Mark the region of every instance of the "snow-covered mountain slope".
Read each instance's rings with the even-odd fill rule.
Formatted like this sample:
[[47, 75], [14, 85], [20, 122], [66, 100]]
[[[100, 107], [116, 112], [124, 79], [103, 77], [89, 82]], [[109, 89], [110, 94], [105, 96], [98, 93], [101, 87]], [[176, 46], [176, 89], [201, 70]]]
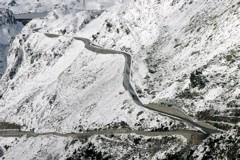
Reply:
[[[129, 95], [122, 86], [122, 75], [124, 64], [124, 58], [120, 55], [101, 55], [88, 51], [84, 46], [82, 42], [74, 40], [70, 37], [49, 38], [40, 33], [32, 33], [33, 29], [42, 28], [39, 32], [59, 33], [90, 38], [97, 44], [104, 47], [125, 51], [133, 55], [133, 83], [143, 103], [165, 103], [179, 108], [191, 115], [209, 122], [220, 128], [228, 129], [235, 125], [239, 125], [239, 48], [238, 44], [239, 36], [239, 2], [235, 0], [219, 1], [197, 0], [165, 0], [161, 1], [155, 0], [133, 0], [121, 6], [116, 6], [101, 14], [90, 12], [76, 12], [76, 10], [58, 9], [49, 13], [48, 17], [31, 21], [13, 41], [8, 58], [8, 68], [0, 82], [0, 120], [17, 123], [25, 126], [25, 129], [34, 129], [38, 132], [50, 131], [67, 132], [107, 128], [126, 127], [133, 129], [163, 130], [186, 127], [185, 125], [135, 105]], [[225, 133], [212, 136], [194, 149], [184, 145], [184, 139], [177, 141], [171, 141], [172, 136], [157, 146], [167, 143], [166, 152], [159, 149], [161, 153], [168, 153], [155, 157], [172, 159], [181, 157], [200, 158], [208, 158], [209, 154], [219, 158], [224, 157], [235, 158], [239, 153], [238, 146], [239, 134], [237, 129], [232, 129]], [[25, 153], [29, 146], [37, 145], [36, 150], [27, 156], [33, 157], [37, 155], [44, 157], [50, 154], [65, 157], [67, 153], [61, 147], [65, 144], [74, 144], [59, 137], [53, 140], [37, 138], [27, 139], [19, 144], [14, 144], [15, 150], [22, 148], [21, 153]], [[116, 148], [108, 145], [109, 137], [100, 140], [100, 145], [95, 138], [86, 140], [92, 143], [85, 145], [81, 142], [76, 148], [86, 147], [86, 151], [100, 155], [104, 152], [120, 155], [126, 151], [124, 142], [131, 139], [131, 137], [114, 139], [113, 142]], [[69, 150], [69, 156], [73, 157], [84, 156], [81, 149], [75, 151]], [[60, 153], [50, 149], [60, 145]], [[221, 154], [214, 150], [215, 146], [220, 146]], [[14, 156], [16, 152], [12, 151], [8, 156]], [[44, 149], [38, 149], [41, 144], [45, 145]], [[8, 141], [4, 140], [0, 143], [3, 145]], [[116, 142], [122, 143], [117, 147]], [[179, 145], [180, 150], [175, 148]]]
[[[146, 103], [165, 103], [172, 106], [179, 107], [190, 115], [195, 116], [200, 119], [206, 120], [218, 127], [225, 129], [229, 129], [235, 124], [239, 124], [239, 102], [239, 85], [238, 81], [240, 77], [239, 67], [240, 63], [239, 58], [239, 22], [239, 10], [240, 4], [237, 0], [220, 1], [194, 0], [185, 1], [181, 0], [167, 1], [162, 1], [150, 0], [148, 1], [132, 1], [121, 7], [116, 6], [114, 9], [106, 12], [99, 18], [91, 23], [81, 31], [79, 35], [83, 35], [87, 37], [92, 37], [94, 41], [102, 46], [127, 51], [133, 55], [134, 61], [133, 81], [138, 92], [142, 100]], [[92, 35], [88, 34], [91, 31]]]
[[[36, 137], [28, 138], [24, 137], [20, 138], [0, 138], [0, 144], [5, 152], [4, 159], [11, 159], [16, 160], [19, 158], [28, 160], [33, 159], [41, 159], [43, 160], [48, 159], [52, 160], [53, 159], [65, 160], [66, 159], [72, 160], [87, 159], [113, 159], [117, 160], [124, 159], [131, 159], [135, 158], [144, 159], [155, 159], [159, 158], [163, 159], [168, 157], [170, 154], [177, 153], [183, 148], [187, 146], [185, 139], [180, 136], [164, 137], [155, 137], [141, 136], [134, 134], [128, 135], [111, 135], [105, 136], [101, 135], [97, 135], [86, 138], [80, 139], [67, 137], [47, 136]], [[152, 149], [148, 150], [149, 146], [152, 146]]]
[[87, 159], [108, 159], [112, 160], [129, 159], [150, 159], [154, 160], [161, 159], [195, 159], [199, 160], [208, 159], [235, 159], [239, 158], [240, 151], [239, 148], [239, 143], [240, 139], [239, 128], [235, 128], [221, 135], [211, 135], [208, 139], [198, 146], [191, 146], [187, 145], [186, 139], [181, 136], [163, 136], [165, 137], [158, 136], [152, 137], [133, 134], [125, 135], [127, 134], [109, 135], [96, 135], [88, 137], [76, 138], [78, 137], [61, 137], [49, 135], [48, 136], [12, 138], [0, 138], [0, 145], [5, 155], [1, 158], [16, 160], [20, 158], [28, 160], [29, 159], [68, 159], [72, 160]]
[[200, 145], [196, 147], [196, 148], [191, 156], [191, 158], [198, 160], [207, 159], [239, 159], [240, 157], [240, 151], [239, 147], [240, 141], [240, 129], [239, 127], [235, 127], [235, 128], [230, 130], [224, 134], [218, 135], [214, 135], [210, 136], [207, 140]]
[[[68, 1], [60, 0], [13, 0], [1, 0], [0, 5], [1, 7], [11, 9], [15, 14], [20, 13], [39, 12], [51, 11], [62, 6], [71, 10], [80, 10], [84, 9], [83, 6], [83, 0], [66, 0]], [[90, 10], [94, 10], [105, 9], [110, 7], [118, 3], [119, 3], [123, 2], [120, 0], [85, 0], [86, 9]]]
[[109, 128], [118, 126], [123, 127], [129, 127], [135, 129], [154, 129], [163, 130], [176, 128], [184, 125], [178, 121], [174, 121], [167, 117], [161, 116], [157, 112], [149, 111], [134, 104], [129, 94], [122, 86], [124, 62], [124, 57], [120, 55], [99, 55], [85, 49], [83, 43], [70, 37], [63, 37], [52, 39], [40, 33], [33, 33], [34, 28], [44, 27], [39, 32], [67, 32], [64, 34], [74, 34], [86, 26], [99, 15], [95, 12], [81, 12], [73, 13], [67, 12], [65, 9], [51, 12], [47, 18], [40, 20], [34, 20], [28, 24], [16, 38], [13, 42], [9, 53], [7, 70], [1, 81], [1, 90], [2, 97], [0, 101], [1, 120], [12, 122], [23, 125], [28, 129], [35, 129], [35, 131], [51, 131], [68, 132], [93, 129]]
[[14, 18], [13, 14], [10, 10], [4, 9], [0, 9], [0, 78], [6, 69], [6, 65], [7, 51], [9, 47], [9, 44], [12, 38], [13, 37], [21, 31], [22, 25], [16, 22]]

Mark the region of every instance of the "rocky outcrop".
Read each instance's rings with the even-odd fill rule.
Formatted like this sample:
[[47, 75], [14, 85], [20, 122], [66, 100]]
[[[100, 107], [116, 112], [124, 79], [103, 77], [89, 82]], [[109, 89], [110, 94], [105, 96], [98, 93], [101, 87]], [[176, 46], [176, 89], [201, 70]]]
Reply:
[[0, 9], [0, 79], [5, 71], [7, 64], [7, 54], [9, 46], [9, 45], [14, 38], [15, 35], [18, 34], [22, 27], [21, 24], [17, 23], [12, 12], [10, 10], [6, 9]]

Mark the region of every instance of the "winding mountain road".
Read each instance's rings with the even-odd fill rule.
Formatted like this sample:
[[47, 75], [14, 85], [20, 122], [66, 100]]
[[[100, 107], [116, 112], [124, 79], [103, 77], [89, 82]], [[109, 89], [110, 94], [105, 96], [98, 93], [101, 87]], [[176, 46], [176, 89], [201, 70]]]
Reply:
[[[38, 133], [26, 131], [21, 131], [21, 126], [7, 126], [10, 128], [4, 130], [5, 123], [1, 127], [1, 121], [0, 123], [0, 137], [21, 137], [25, 135], [28, 137], [32, 137], [50, 135], [60, 136], [67, 137], [75, 137], [80, 138], [89, 137], [95, 135], [123, 134], [129, 134], [134, 133], [139, 135], [150, 136], [162, 136], [181, 135], [185, 137], [191, 144], [199, 144], [203, 140], [209, 135], [213, 133], [218, 133], [223, 132], [210, 125], [193, 119], [178, 108], [170, 107], [157, 104], [143, 104], [139, 98], [133, 87], [131, 83], [131, 76], [132, 56], [125, 52], [114, 50], [109, 49], [105, 49], [92, 43], [89, 39], [85, 38], [72, 36], [55, 34], [37, 32], [42, 28], [39, 28], [32, 31], [34, 32], [44, 34], [50, 38], [56, 38], [60, 36], [70, 37], [83, 42], [85, 44], [85, 48], [96, 53], [101, 54], [119, 54], [125, 56], [125, 64], [124, 71], [123, 84], [124, 88], [128, 91], [134, 102], [138, 105], [147, 109], [155, 111], [162, 115], [167, 116], [173, 119], [185, 122], [190, 125], [198, 129], [200, 132], [196, 131], [186, 130], [182, 129], [182, 130], [169, 131], [157, 132], [139, 131], [135, 131], [127, 129], [111, 129], [99, 131], [92, 131], [81, 133], [62, 133], [54, 132]], [[32, 18], [39, 18], [39, 15], [35, 15], [37, 16], [30, 14], [28, 15], [17, 15], [18, 20], [23, 21], [29, 22]], [[0, 147], [0, 157], [4, 156], [4, 150]]]
[[[47, 37], [51, 38], [55, 38], [61, 36], [70, 37], [81, 41], [85, 44], [85, 48], [96, 53], [101, 54], [120, 54], [124, 56], [125, 58], [125, 64], [124, 71], [123, 84], [124, 88], [128, 91], [132, 98], [135, 103], [140, 106], [157, 112], [165, 116], [182, 121], [183, 121], [198, 129], [205, 134], [219, 133], [221, 131], [210, 125], [203, 122], [199, 122], [196, 120], [194, 120], [186, 114], [179, 109], [172, 107], [165, 107], [160, 105], [154, 104], [150, 104], [144, 105], [140, 100], [131, 83], [131, 75], [132, 57], [131, 55], [125, 52], [113, 50], [111, 49], [105, 49], [92, 43], [89, 39], [80, 37], [76, 37], [67, 35], [63, 35], [48, 33], [44, 33]], [[36, 32], [40, 33], [42, 32], [38, 32], [39, 28]]]
[[[76, 37], [72, 36], [55, 34], [38, 32], [39, 29], [37, 29], [33, 32], [44, 34], [50, 38], [56, 38], [60, 36], [64, 36], [73, 38], [73, 39], [81, 41], [85, 44], [85, 48], [93, 52], [100, 54], [117, 54], [125, 56], [125, 64], [124, 71], [123, 84], [124, 88], [128, 91], [132, 98], [135, 103], [140, 106], [157, 112], [162, 115], [167, 116], [173, 119], [185, 122], [198, 129], [200, 131], [183, 130], [185, 129], [172, 131], [155, 132], [141, 131], [137, 131], [126, 129], [111, 129], [99, 131], [92, 131], [80, 133], [62, 133], [54, 132], [38, 133], [26, 131], [20, 131], [21, 126], [8, 125], [4, 123], [2, 125], [0, 122], [0, 137], [20, 137], [24, 136], [31, 137], [51, 135], [57, 136], [81, 138], [88, 137], [95, 135], [99, 135], [122, 134], [129, 134], [134, 133], [139, 135], [150, 136], [166, 136], [181, 135], [185, 137], [188, 141], [188, 143], [193, 144], [199, 144], [203, 140], [209, 135], [213, 133], [217, 133], [221, 132], [221, 131], [208, 124], [199, 122], [193, 119], [189, 116], [177, 108], [172, 107], [168, 107], [156, 104], [150, 104], [144, 105], [139, 98], [133, 87], [131, 83], [131, 76], [132, 56], [125, 52], [102, 48], [92, 43], [89, 39], [80, 37]], [[4, 153], [3, 150], [0, 150], [0, 157], [2, 157]], [[8, 128], [4, 130], [4, 126]]]

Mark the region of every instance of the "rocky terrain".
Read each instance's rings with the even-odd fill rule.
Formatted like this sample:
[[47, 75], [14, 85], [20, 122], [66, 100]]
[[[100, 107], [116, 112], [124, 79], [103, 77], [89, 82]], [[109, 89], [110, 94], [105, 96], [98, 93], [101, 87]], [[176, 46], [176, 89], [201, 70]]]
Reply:
[[4, 9], [0, 9], [0, 46], [0, 76], [1, 78], [6, 68], [7, 54], [9, 48], [9, 44], [14, 38], [14, 36], [20, 32], [23, 26], [19, 23], [15, 21], [13, 14], [10, 10]]
[[[112, 7], [105, 11], [80, 11], [76, 9], [70, 9], [75, 5], [58, 6], [48, 14], [46, 18], [33, 20], [25, 26], [15, 38], [4, 45], [11, 43], [8, 51], [1, 51], [2, 61], [6, 69], [2, 69], [3, 76], [0, 81], [0, 120], [24, 126], [22, 130], [32, 130], [43, 133], [48, 131], [64, 133], [119, 128], [127, 128], [133, 130], [164, 131], [179, 129], [194, 129], [187, 124], [159, 114], [136, 105], [122, 85], [124, 64], [124, 57], [120, 55], [100, 55], [85, 48], [83, 43], [68, 37], [49, 38], [42, 33], [53, 33], [85, 37], [90, 39], [96, 44], [103, 47], [128, 52], [133, 56], [132, 81], [140, 99], [146, 104], [155, 103], [178, 108], [194, 118], [207, 122], [224, 131], [223, 133], [211, 135], [199, 145], [190, 145], [182, 135], [149, 137], [135, 134], [97, 135], [84, 138], [64, 137], [50, 135], [34, 137], [8, 138], [0, 138], [0, 145], [4, 150], [6, 159], [16, 159], [21, 156], [25, 159], [89, 159], [94, 157], [98, 159], [228, 159], [239, 158], [240, 151], [239, 132], [239, 105], [240, 87], [238, 81], [240, 77], [239, 67], [240, 63], [239, 30], [240, 3], [235, 0], [220, 1], [197, 0], [162, 0], [136, 1], [132, 0]], [[7, 28], [16, 24], [10, 13], [2, 23], [10, 22]], [[18, 32], [9, 32], [8, 39]], [[33, 30], [38, 28], [42, 28], [37, 33]], [[10, 11], [4, 11], [5, 16]], [[29, 154], [29, 148], [34, 149]]]

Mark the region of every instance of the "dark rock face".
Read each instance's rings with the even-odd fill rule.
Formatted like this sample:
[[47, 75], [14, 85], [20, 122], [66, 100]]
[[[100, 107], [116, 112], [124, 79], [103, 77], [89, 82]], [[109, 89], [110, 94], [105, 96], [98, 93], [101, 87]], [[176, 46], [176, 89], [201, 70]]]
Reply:
[[200, 88], [198, 89], [201, 89], [205, 87], [206, 85], [207, 79], [203, 76], [201, 71], [197, 70], [196, 71], [191, 73], [190, 78], [191, 85], [193, 88], [198, 87]]
[[0, 156], [1, 158], [4, 154], [4, 153], [1, 147], [0, 148]]
[[[184, 150], [185, 151], [186, 144], [181, 140], [183, 139], [173, 136], [165, 137], [161, 138], [153, 137], [146, 137], [134, 135], [120, 135], [122, 136], [112, 134], [107, 136], [95, 136], [94, 140], [90, 138], [79, 148], [75, 150], [71, 156], [66, 159], [69, 160], [77, 160], [81, 159], [104, 160], [127, 159], [150, 159], [153, 157], [158, 157], [158, 154], [165, 151], [170, 147], [175, 148], [168, 154], [167, 158], [170, 158]], [[172, 147], [171, 143], [175, 143], [177, 145]]]
[[[239, 127], [236, 127], [226, 133], [218, 135], [212, 135], [197, 148], [192, 156], [193, 159], [197, 158], [206, 159], [238, 159], [240, 156], [239, 143], [240, 145], [240, 132]], [[203, 152], [200, 154], [198, 153]]]
[[17, 4], [15, 0], [13, 0], [7, 5], [10, 6], [16, 6]]
[[8, 9], [0, 9], [0, 26], [5, 25], [11, 25], [16, 24], [16, 20], [15, 20], [13, 12]]
[[[3, 37], [1, 41], [0, 42], [0, 78], [1, 78], [6, 68], [6, 61], [7, 53], [9, 46], [9, 44], [11, 40], [8, 36], [12, 35], [11, 31], [13, 27], [16, 23], [16, 21], [12, 12], [13, 11], [11, 11], [7, 9], [0, 9], [0, 36]], [[7, 37], [9, 38], [6, 38]]]

